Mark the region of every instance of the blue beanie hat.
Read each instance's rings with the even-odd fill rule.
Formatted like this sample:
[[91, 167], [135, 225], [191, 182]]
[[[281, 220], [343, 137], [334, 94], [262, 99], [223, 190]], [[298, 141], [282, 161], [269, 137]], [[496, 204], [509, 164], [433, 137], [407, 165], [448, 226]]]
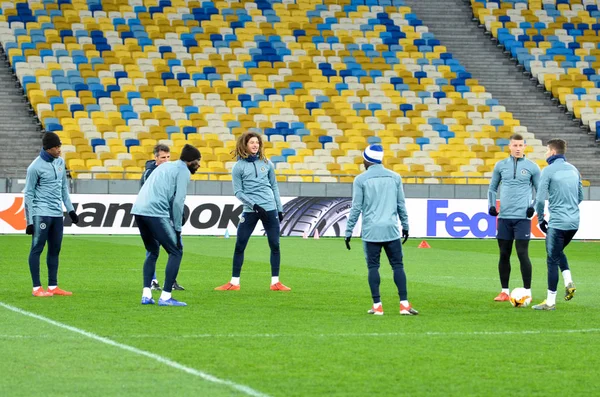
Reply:
[[363, 158], [367, 161], [371, 163], [377, 164], [381, 164], [383, 159], [383, 148], [382, 146], [377, 144], [373, 144], [373, 145], [368, 146], [365, 150], [363, 154]]

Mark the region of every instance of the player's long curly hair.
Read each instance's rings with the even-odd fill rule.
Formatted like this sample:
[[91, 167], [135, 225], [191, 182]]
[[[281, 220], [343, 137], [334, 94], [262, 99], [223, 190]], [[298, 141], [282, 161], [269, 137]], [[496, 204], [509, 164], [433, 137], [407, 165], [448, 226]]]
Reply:
[[253, 132], [244, 132], [238, 139], [236, 144], [236, 148], [234, 153], [234, 157], [238, 159], [247, 159], [251, 154], [247, 148], [248, 143], [251, 138], [257, 138], [259, 142], [259, 150], [257, 154], [259, 159], [265, 161], [266, 159], [264, 152], [264, 148], [261, 136], [260, 134]]

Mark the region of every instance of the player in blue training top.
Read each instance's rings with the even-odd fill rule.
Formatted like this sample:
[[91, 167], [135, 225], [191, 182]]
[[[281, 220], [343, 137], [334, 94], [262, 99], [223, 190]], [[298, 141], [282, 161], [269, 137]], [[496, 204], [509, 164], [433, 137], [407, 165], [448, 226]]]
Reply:
[[[538, 310], [555, 310], [556, 294], [559, 279], [558, 268], [561, 270], [565, 287], [565, 300], [572, 300], [576, 290], [564, 250], [578, 231], [580, 219], [579, 205], [583, 200], [583, 188], [580, 174], [576, 167], [566, 161], [565, 155], [567, 147], [566, 141], [559, 139], [552, 139], [547, 142], [548, 149], [546, 153], [548, 165], [542, 172], [540, 184], [536, 199], [536, 209], [540, 228], [546, 235], [546, 242], [548, 281], [547, 299], [532, 308]], [[550, 215], [549, 222], [544, 219], [545, 201], [548, 197]]]
[[186, 144], [183, 148], [180, 156], [180, 160], [163, 164], [152, 173], [140, 191], [131, 212], [134, 216], [147, 252], [144, 268], [142, 304], [155, 304], [151, 292], [151, 284], [161, 245], [168, 252], [168, 259], [165, 274], [165, 284], [158, 303], [161, 306], [186, 306], [186, 304], [173, 299], [171, 295], [172, 287], [178, 273], [183, 254], [183, 248], [181, 238], [181, 233], [184, 204], [191, 175], [198, 171], [201, 153], [193, 146]]
[[[33, 296], [40, 297], [49, 297], [54, 295], [69, 296], [73, 293], [58, 288], [58, 278], [59, 256], [62, 242], [64, 225], [63, 203], [73, 223], [78, 223], [79, 219], [74, 209], [69, 196], [68, 185], [64, 160], [60, 157], [62, 144], [58, 135], [47, 131], [42, 138], [42, 149], [39, 156], [31, 163], [27, 170], [25, 193], [26, 233], [32, 236], [32, 244], [29, 259], [29, 266], [33, 284]], [[44, 248], [48, 241], [47, 261], [48, 273], [48, 290], [44, 291], [40, 279], [40, 257]]]
[[[145, 182], [156, 168], [160, 165], [169, 161], [170, 159], [170, 149], [167, 145], [159, 144], [154, 147], [153, 152], [154, 156], [154, 160], [148, 160], [146, 163], [145, 170], [141, 177], [140, 184], [142, 188]], [[151, 286], [151, 290], [161, 291], [161, 288], [155, 273], [152, 280]], [[172, 289], [175, 290], [185, 290], [182, 286], [178, 284], [175, 279]]]
[[[531, 297], [532, 267], [528, 252], [531, 230], [531, 218], [534, 214], [533, 189], [537, 191], [540, 175], [540, 170], [538, 165], [524, 156], [525, 146], [524, 138], [519, 134], [515, 134], [510, 137], [509, 149], [511, 153], [509, 157], [496, 163], [488, 192], [488, 201], [489, 215], [498, 216], [497, 233], [497, 241], [500, 253], [498, 266], [502, 290], [499, 295], [495, 297], [494, 301], [509, 301], [509, 282], [511, 270], [510, 258], [512, 253], [513, 241], [516, 241], [516, 249], [520, 264], [521, 273], [524, 287]], [[500, 202], [500, 212], [498, 213], [496, 206], [497, 191], [501, 183]]]
[[384, 152], [381, 145], [370, 145], [363, 153], [364, 165], [367, 170], [355, 178], [353, 185], [352, 205], [345, 233], [345, 241], [347, 249], [351, 250], [350, 243], [353, 230], [360, 214], [362, 213], [362, 240], [368, 268], [368, 279], [373, 301], [373, 307], [367, 313], [377, 315], [383, 315], [383, 310], [379, 292], [380, 280], [379, 270], [381, 249], [384, 249], [393, 270], [393, 276], [400, 298], [400, 315], [418, 315], [417, 311], [413, 309], [407, 298], [406, 276], [404, 271], [402, 247], [398, 222], [399, 218], [402, 225], [402, 236], [406, 239], [409, 235], [409, 226], [401, 177], [397, 173], [387, 170], [382, 164]]
[[261, 136], [253, 132], [248, 132], [241, 135], [237, 141], [235, 154], [238, 161], [232, 169], [232, 178], [234, 194], [243, 204], [243, 212], [238, 226], [236, 243], [234, 252], [232, 276], [231, 281], [214, 289], [223, 291], [240, 289], [240, 276], [244, 258], [244, 252], [250, 237], [260, 219], [266, 232], [271, 253], [270, 257], [271, 271], [271, 284], [270, 289], [274, 291], [290, 291], [291, 289], [279, 282], [280, 260], [280, 223], [283, 219], [283, 211], [273, 164], [265, 156]]

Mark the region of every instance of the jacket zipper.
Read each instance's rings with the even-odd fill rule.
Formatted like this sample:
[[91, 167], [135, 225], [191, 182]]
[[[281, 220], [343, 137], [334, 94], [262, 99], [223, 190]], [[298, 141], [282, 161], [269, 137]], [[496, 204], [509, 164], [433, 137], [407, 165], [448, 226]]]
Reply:
[[59, 179], [58, 178], [57, 172], [56, 171], [56, 167], [53, 166], [55, 165], [51, 164], [52, 167], [55, 174], [55, 180]]
[[255, 162], [253, 162], [254, 167], [255, 171], [255, 176], [257, 179], [258, 175], [257, 170]]
[[518, 160], [516, 157], [514, 160], [514, 172], [513, 179], [516, 179], [517, 168], [517, 164]]

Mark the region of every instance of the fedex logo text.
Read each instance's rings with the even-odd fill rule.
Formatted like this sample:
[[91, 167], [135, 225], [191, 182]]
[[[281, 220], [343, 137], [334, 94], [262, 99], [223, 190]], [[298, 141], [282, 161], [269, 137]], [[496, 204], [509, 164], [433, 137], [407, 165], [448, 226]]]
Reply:
[[444, 237], [443, 232], [438, 234], [438, 223], [442, 223], [448, 236], [461, 238], [466, 236], [470, 233], [475, 237], [479, 238], [492, 237], [496, 237], [496, 219], [484, 212], [478, 212], [471, 216], [463, 212], [452, 212], [448, 213], [449, 200], [428, 200], [427, 205], [427, 236], [434, 237]]

